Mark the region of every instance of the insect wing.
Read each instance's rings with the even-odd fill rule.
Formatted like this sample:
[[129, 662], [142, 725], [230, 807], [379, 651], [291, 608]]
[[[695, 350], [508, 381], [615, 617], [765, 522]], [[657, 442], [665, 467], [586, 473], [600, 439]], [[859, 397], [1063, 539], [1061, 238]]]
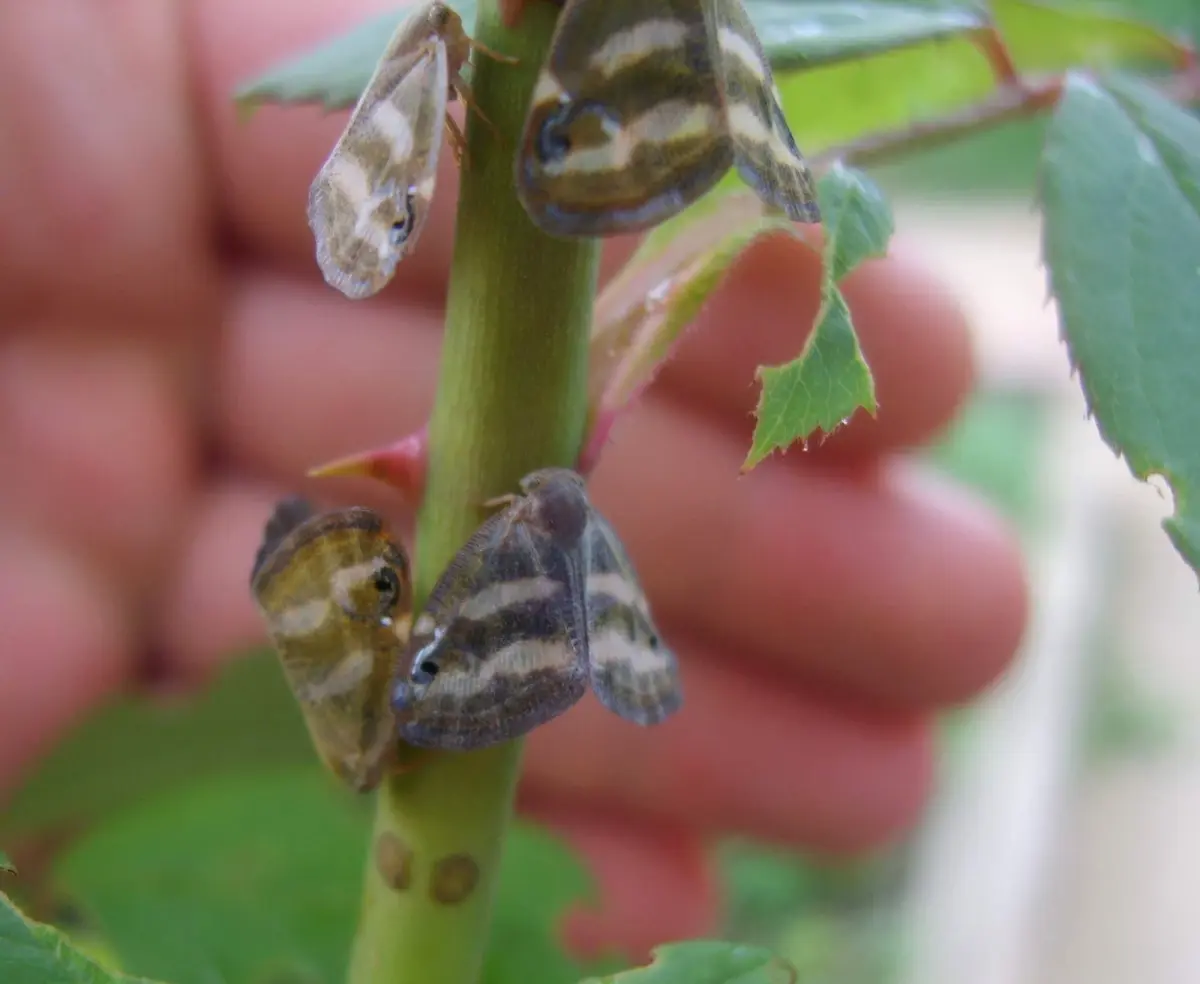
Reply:
[[586, 587], [591, 687], [602, 704], [618, 715], [641, 726], [660, 723], [679, 709], [682, 700], [676, 657], [664, 646], [651, 618], [648, 603], [628, 557], [612, 526], [594, 510], [587, 533], [588, 569]]
[[352, 300], [374, 295], [392, 278], [397, 264], [414, 246], [425, 223], [434, 188], [448, 95], [449, 67], [445, 41], [429, 25], [427, 4], [399, 27], [333, 150], [311, 185], [307, 216], [316, 242], [316, 259], [326, 281]]
[[510, 740], [559, 715], [582, 698], [587, 682], [579, 552], [570, 554], [548, 544], [513, 516], [513, 507], [488, 519], [455, 557], [437, 582], [426, 606], [414, 624], [410, 648], [409, 675], [398, 680], [392, 697], [402, 739], [413, 745], [464, 751]]
[[[393, 668], [405, 645], [411, 602], [409, 567], [405, 553], [387, 538], [381, 519], [369, 510], [357, 508], [306, 517], [280, 538], [279, 530], [300, 513], [292, 499], [284, 501], [267, 526], [264, 549], [252, 578], [252, 589], [289, 684], [300, 705], [314, 746], [327, 767], [351, 787], [363, 792], [377, 784], [395, 746], [389, 687]], [[272, 550], [272, 536], [279, 537]]]
[[794, 221], [819, 222], [820, 216], [813, 178], [795, 142], [784, 114], [767, 58], [751, 22], [740, 0], [705, 0], [714, 40], [729, 130], [733, 140], [736, 165], [741, 176], [765, 202], [781, 209]]
[[724, 119], [724, 109], [703, 0], [568, 0], [558, 19], [549, 54], [538, 81], [517, 157], [515, 181], [520, 199], [534, 223], [550, 234], [564, 236], [602, 236], [635, 231], [657, 224], [686, 207], [712, 187], [733, 164], [733, 148]]
[[251, 574], [251, 585], [253, 589], [260, 572], [269, 559], [276, 555], [285, 538], [306, 521], [316, 515], [310, 503], [298, 496], [290, 496], [278, 501], [264, 528], [262, 541], [256, 555]]

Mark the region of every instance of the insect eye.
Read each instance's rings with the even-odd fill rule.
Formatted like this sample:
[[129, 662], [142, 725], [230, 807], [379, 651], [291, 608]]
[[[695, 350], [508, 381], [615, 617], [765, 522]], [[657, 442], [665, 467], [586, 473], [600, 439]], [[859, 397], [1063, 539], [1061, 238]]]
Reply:
[[415, 190], [410, 186], [405, 194], [403, 215], [393, 220], [389, 232], [389, 241], [392, 246], [397, 249], [403, 246], [408, 239], [415, 223]]
[[589, 100], [565, 103], [549, 115], [538, 132], [536, 151], [543, 164], [551, 164], [561, 161], [571, 150], [574, 144], [573, 132], [582, 134], [587, 142], [596, 139], [610, 139], [619, 128], [619, 122], [603, 104]]
[[382, 567], [375, 574], [373, 580], [373, 586], [379, 596], [380, 610], [390, 610], [399, 601], [400, 591], [400, 585], [399, 578], [395, 570], [390, 567]]
[[649, 648], [652, 650], [658, 650], [660, 643], [659, 637], [655, 634], [651, 634], [647, 640]]
[[539, 132], [537, 139], [537, 154], [542, 163], [551, 163], [559, 161], [571, 151], [571, 142], [567, 132], [567, 123], [561, 111], [548, 118]]
[[413, 682], [422, 685], [427, 685], [431, 683], [437, 675], [440, 669], [437, 663], [429, 658], [420, 662], [412, 671], [411, 678]]

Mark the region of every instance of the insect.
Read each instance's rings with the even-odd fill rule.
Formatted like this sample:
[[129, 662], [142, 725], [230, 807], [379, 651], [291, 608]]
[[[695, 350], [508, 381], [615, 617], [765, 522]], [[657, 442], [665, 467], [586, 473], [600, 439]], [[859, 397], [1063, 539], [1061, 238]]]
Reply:
[[520, 482], [523, 495], [502, 497], [507, 507], [486, 520], [445, 569], [413, 627], [408, 674], [398, 677], [392, 696], [401, 738], [412, 745], [457, 750], [474, 749], [517, 737], [565, 711], [581, 698], [589, 684], [603, 705], [623, 718], [642, 725], [659, 723], [680, 708], [681, 698], [676, 660], [657, 634], [641, 587], [615, 531], [590, 503], [581, 475], [566, 469], [551, 468], [530, 473]]
[[251, 587], [288, 682], [301, 707], [314, 746], [327, 767], [352, 788], [364, 792], [378, 784], [396, 746], [389, 686], [397, 663], [406, 648], [412, 601], [409, 561], [403, 549], [389, 538], [380, 517], [368, 509], [356, 507], [318, 514], [303, 499], [291, 498], [280, 501], [267, 524], [251, 575]]
[[362, 299], [377, 293], [392, 278], [397, 264], [413, 249], [426, 220], [433, 193], [444, 125], [460, 166], [465, 152], [465, 136], [446, 111], [447, 103], [458, 95], [468, 107], [474, 105], [461, 71], [473, 47], [501, 61], [515, 61], [469, 39], [459, 16], [446, 3], [426, 1], [398, 26], [356, 105], [345, 129], [310, 186], [307, 217], [316, 242], [316, 258], [326, 282], [351, 299]]
[[818, 222], [820, 217], [813, 180], [784, 117], [768, 60], [740, 0], [568, 0], [558, 22], [524, 128], [515, 174], [518, 195], [533, 222], [546, 232], [558, 236], [603, 236], [631, 232], [658, 224], [704, 195], [734, 165], [763, 201], [801, 222]]

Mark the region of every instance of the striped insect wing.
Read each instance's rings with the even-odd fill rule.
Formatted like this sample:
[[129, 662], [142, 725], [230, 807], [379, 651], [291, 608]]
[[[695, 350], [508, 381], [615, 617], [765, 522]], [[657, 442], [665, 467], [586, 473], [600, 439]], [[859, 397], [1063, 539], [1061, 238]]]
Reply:
[[612, 235], [647, 228], [677, 213], [714, 186], [733, 163], [733, 148], [723, 121], [723, 105], [703, 0], [569, 0], [560, 16], [547, 59], [539, 77], [516, 162], [516, 185], [520, 199], [534, 223], [548, 233], [565, 237]]
[[312, 505], [300, 496], [290, 496], [278, 501], [264, 528], [262, 540], [256, 554], [251, 574], [251, 585], [253, 586], [260, 570], [276, 552], [286, 537], [295, 529], [315, 515]]
[[317, 261], [326, 282], [354, 300], [375, 295], [392, 278], [397, 264], [413, 248], [425, 223], [434, 187], [451, 75], [460, 65], [450, 65], [446, 40], [449, 31], [456, 49], [460, 48], [461, 21], [441, 3], [426, 3], [399, 26], [351, 116], [347, 127], [310, 187], [307, 217], [315, 239]]
[[655, 725], [675, 713], [683, 703], [676, 659], [664, 644], [652, 620], [648, 603], [629, 559], [615, 531], [604, 518], [594, 511], [588, 528], [586, 589], [590, 683], [601, 704], [621, 717], [640, 725]]
[[741, 176], [765, 203], [781, 209], [794, 221], [819, 222], [820, 216], [813, 178], [797, 146], [783, 112], [768, 60], [741, 0], [705, 0], [713, 35], [729, 130], [733, 141], [736, 166]]
[[407, 674], [397, 680], [392, 696], [401, 738], [412, 745], [454, 750], [469, 750], [516, 738], [557, 716], [577, 702], [586, 690], [585, 631], [579, 551], [567, 552], [532, 530], [526, 521], [514, 515], [518, 504], [488, 519], [460, 551], [440, 577], [413, 628]]
[[[300, 705], [307, 728], [319, 756], [331, 771], [355, 790], [365, 791], [378, 783], [394, 749], [394, 724], [390, 708], [390, 683], [394, 667], [405, 645], [412, 601], [408, 560], [403, 550], [389, 539], [380, 517], [367, 509], [355, 508], [304, 517], [291, 500], [279, 505], [264, 534], [265, 554], [256, 565], [251, 587], [288, 683]], [[292, 527], [280, 538], [279, 531], [289, 523]]]

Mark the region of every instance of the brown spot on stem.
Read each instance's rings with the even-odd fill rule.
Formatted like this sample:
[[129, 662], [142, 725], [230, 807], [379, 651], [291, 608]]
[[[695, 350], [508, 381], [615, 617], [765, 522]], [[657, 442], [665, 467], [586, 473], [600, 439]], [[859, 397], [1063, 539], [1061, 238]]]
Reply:
[[468, 897], [479, 882], [479, 866], [469, 854], [454, 854], [438, 860], [434, 866], [430, 887], [430, 896], [435, 902], [446, 905], [452, 905], [460, 903]]
[[385, 831], [376, 839], [375, 856], [376, 867], [385, 883], [393, 890], [400, 891], [408, 889], [411, 883], [413, 853], [397, 835], [389, 831]]

